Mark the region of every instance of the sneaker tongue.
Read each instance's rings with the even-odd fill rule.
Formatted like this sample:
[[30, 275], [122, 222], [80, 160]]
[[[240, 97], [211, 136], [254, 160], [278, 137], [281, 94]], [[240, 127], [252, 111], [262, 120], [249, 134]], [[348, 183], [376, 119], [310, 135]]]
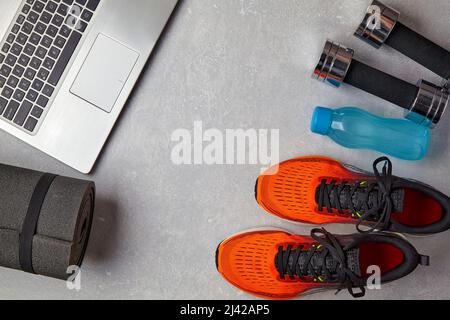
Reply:
[[[404, 193], [405, 195], [404, 189], [397, 189], [391, 192], [391, 198], [393, 202], [393, 212], [403, 212], [404, 200]], [[352, 202], [355, 207], [364, 200], [365, 194], [365, 189], [358, 189], [352, 197]], [[378, 193], [377, 188], [370, 193], [367, 201], [370, 206], [377, 201]], [[340, 199], [341, 204], [346, 202], [347, 195], [341, 192]]]
[[[399, 213], [403, 212], [404, 204], [405, 193], [404, 189], [397, 189], [391, 192], [391, 198], [393, 202], [393, 212], [397, 212]], [[352, 203], [354, 207], [359, 208], [364, 201], [366, 194], [366, 188], [358, 188], [356, 192], [352, 195]], [[340, 192], [339, 199], [340, 203], [343, 210], [348, 210], [348, 202], [347, 200], [348, 196], [348, 192]], [[367, 203], [368, 203], [370, 208], [377, 200], [378, 194], [378, 189], [377, 187], [372, 191], [370, 192]], [[334, 193], [330, 197], [330, 201], [333, 208], [337, 208]], [[319, 196], [319, 191], [320, 187], [318, 187], [316, 193], [316, 202]], [[350, 186], [347, 187], [350, 188]], [[346, 207], [343, 206], [346, 205]]]
[[[359, 261], [359, 248], [354, 248], [346, 251], [347, 261], [347, 267], [354, 272], [357, 276], [361, 276]], [[320, 269], [322, 269], [323, 261], [320, 257], [322, 253], [319, 251], [314, 254], [310, 261], [310, 263], [313, 267], [316, 272]], [[337, 263], [330, 253], [325, 259], [326, 269], [335, 273], [336, 269]], [[302, 253], [298, 261], [298, 267], [302, 270], [306, 262], [307, 253]], [[292, 266], [294, 262], [293, 259], [293, 254], [289, 258], [289, 266]], [[307, 272], [308, 276], [312, 276], [311, 272], [308, 268]]]
[[404, 189], [395, 189], [391, 194], [391, 198], [393, 202], [393, 212], [400, 213], [401, 213], [404, 211], [405, 191]]
[[358, 248], [353, 248], [355, 249], [351, 249], [346, 252], [347, 258], [347, 267], [354, 273], [358, 276], [361, 276], [359, 253], [360, 253], [360, 249]]

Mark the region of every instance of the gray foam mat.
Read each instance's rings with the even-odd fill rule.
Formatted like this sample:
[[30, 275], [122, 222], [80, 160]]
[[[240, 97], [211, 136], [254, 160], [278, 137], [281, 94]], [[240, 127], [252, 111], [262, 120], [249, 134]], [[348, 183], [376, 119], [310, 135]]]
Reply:
[[[70, 276], [66, 272], [68, 267], [74, 265], [81, 266], [88, 242], [93, 216], [95, 197], [95, 186], [93, 182], [57, 176], [53, 181], [46, 195], [42, 205], [32, 246], [32, 263], [35, 274], [66, 280]], [[20, 233], [36, 186], [44, 173], [4, 165], [0, 165], [0, 266], [21, 270], [19, 255], [20, 245]]]

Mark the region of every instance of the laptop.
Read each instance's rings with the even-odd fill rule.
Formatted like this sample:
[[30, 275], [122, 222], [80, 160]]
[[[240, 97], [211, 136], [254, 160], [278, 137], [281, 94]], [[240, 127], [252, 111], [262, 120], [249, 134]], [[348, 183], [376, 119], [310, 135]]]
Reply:
[[0, 0], [0, 90], [0, 128], [23, 141], [83, 173], [90, 172], [146, 63], [178, 0]]

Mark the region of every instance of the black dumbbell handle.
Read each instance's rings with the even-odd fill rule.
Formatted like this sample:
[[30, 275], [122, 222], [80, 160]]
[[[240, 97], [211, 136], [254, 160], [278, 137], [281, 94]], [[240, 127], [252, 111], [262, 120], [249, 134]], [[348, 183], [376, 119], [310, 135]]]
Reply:
[[385, 73], [358, 61], [353, 59], [347, 74], [344, 80], [344, 82], [372, 94], [399, 106], [405, 109], [409, 110], [414, 103], [417, 96], [418, 88], [414, 85]]
[[450, 79], [450, 52], [448, 51], [409, 28], [400, 22], [397, 22], [394, 28], [389, 36], [386, 40], [385, 44], [393, 48], [437, 74], [445, 79]]

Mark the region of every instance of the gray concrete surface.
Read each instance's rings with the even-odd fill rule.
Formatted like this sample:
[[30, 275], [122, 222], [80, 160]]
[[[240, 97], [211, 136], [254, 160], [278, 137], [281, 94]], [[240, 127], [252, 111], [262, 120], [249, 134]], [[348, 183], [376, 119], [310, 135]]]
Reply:
[[[98, 205], [92, 237], [82, 275], [82, 290], [78, 292], [67, 290], [64, 282], [34, 276], [0, 268], [0, 298], [123, 299], [251, 299], [224, 281], [215, 271], [214, 252], [219, 241], [237, 232], [253, 227], [274, 226], [300, 233], [309, 233], [309, 229], [280, 221], [267, 215], [255, 203], [253, 195], [254, 182], [259, 172], [259, 166], [175, 166], [170, 157], [174, 144], [170, 140], [172, 132], [180, 127], [192, 130], [194, 121], [203, 121], [205, 128], [230, 129], [245, 128], [280, 129], [282, 159], [311, 154], [331, 156], [369, 170], [378, 153], [346, 150], [321, 137], [309, 133], [309, 123], [314, 105], [335, 106], [357, 105], [386, 116], [402, 116], [402, 111], [386, 102], [349, 87], [336, 90], [310, 79], [310, 72], [327, 37], [354, 48], [359, 59], [411, 82], [423, 77], [436, 83], [440, 80], [430, 72], [388, 48], [377, 51], [353, 38], [352, 33], [370, 0], [183, 0], [122, 116], [92, 175], [98, 186]], [[410, 239], [421, 252], [432, 256], [432, 267], [420, 268], [411, 276], [367, 294], [368, 299], [431, 299], [450, 298], [449, 255], [450, 238], [448, 232], [433, 237]], [[450, 194], [449, 176], [450, 154], [449, 137], [450, 117], [433, 132], [431, 151], [424, 161], [413, 163], [394, 161], [395, 174], [423, 180]], [[443, 0], [385, 0], [403, 12], [403, 20], [446, 48], [450, 48], [450, 2]], [[4, 133], [0, 133], [0, 162], [77, 177], [84, 176]], [[347, 299], [348, 295], [344, 292], [337, 296], [330, 292], [307, 297], [306, 299]], [[352, 227], [330, 226], [329, 230], [342, 233], [354, 232]]]

